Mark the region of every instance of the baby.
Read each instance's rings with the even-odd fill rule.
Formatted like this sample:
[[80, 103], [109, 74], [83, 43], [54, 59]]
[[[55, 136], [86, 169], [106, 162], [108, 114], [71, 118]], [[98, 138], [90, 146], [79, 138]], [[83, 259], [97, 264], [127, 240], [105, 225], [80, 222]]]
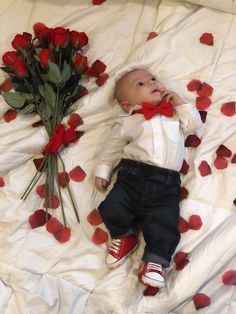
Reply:
[[114, 167], [120, 161], [116, 182], [104, 201], [99, 205], [98, 209], [111, 235], [112, 240], [106, 260], [106, 264], [110, 267], [116, 267], [125, 261], [130, 254], [138, 247], [138, 230], [142, 230], [143, 236], [146, 244], [142, 258], [143, 262], [141, 281], [146, 285], [162, 288], [165, 284], [164, 269], [169, 267], [172, 256], [181, 237], [178, 230], [179, 212], [180, 182], [180, 171], [184, 157], [184, 135], [193, 132], [202, 127], [202, 123], [199, 113], [193, 105], [184, 103], [177, 93], [169, 90], [146, 69], [135, 69], [123, 75], [117, 82], [115, 89], [115, 97], [125, 113], [118, 118], [110, 133], [109, 137], [103, 145], [98, 158], [98, 163], [95, 169], [95, 185], [98, 190], [105, 191], [109, 183]]

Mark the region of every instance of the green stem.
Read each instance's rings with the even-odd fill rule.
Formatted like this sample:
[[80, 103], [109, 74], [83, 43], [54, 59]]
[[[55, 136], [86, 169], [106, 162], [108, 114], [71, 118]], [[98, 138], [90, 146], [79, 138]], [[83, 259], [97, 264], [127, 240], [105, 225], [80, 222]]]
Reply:
[[[57, 184], [58, 190], [60, 202], [62, 211], [64, 225], [66, 228], [67, 222], [66, 224], [66, 219], [64, 207], [63, 202], [61, 191], [61, 187], [60, 187], [58, 175], [57, 176], [56, 180]], [[59, 171], [58, 166], [57, 158], [55, 155], [56, 174], [57, 172], [57, 175]], [[59, 152], [58, 155], [59, 157]]]

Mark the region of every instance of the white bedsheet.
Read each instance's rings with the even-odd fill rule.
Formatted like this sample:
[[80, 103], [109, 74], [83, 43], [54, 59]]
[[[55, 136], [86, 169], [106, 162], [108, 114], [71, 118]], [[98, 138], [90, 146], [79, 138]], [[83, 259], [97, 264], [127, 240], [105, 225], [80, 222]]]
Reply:
[[[0, 175], [6, 184], [0, 190], [0, 312], [5, 314], [26, 313], [74, 314], [78, 313], [105, 314], [165, 314], [191, 314], [197, 312], [192, 297], [198, 293], [206, 294], [211, 300], [211, 304], [201, 309], [199, 313], [216, 314], [232, 314], [236, 312], [235, 278], [236, 266], [236, 207], [233, 202], [236, 198], [236, 165], [229, 160], [228, 168], [221, 170], [214, 168], [215, 151], [220, 145], [224, 145], [236, 154], [236, 115], [229, 117], [221, 113], [221, 104], [236, 100], [236, 16], [216, 10], [169, 0], [140, 0], [134, 1], [108, 0], [99, 6], [93, 6], [91, 1], [77, 0], [44, 1], [16, 0], [3, 2], [0, 12], [0, 54], [9, 50], [13, 36], [24, 31], [32, 32], [32, 25], [39, 21], [51, 27], [62, 26], [86, 32], [91, 40], [87, 55], [93, 61], [100, 58], [106, 65], [110, 78], [100, 89], [93, 83], [89, 84], [90, 93], [79, 101], [75, 110], [84, 119], [84, 124], [78, 128], [85, 131], [78, 144], [71, 145], [63, 151], [62, 156], [69, 171], [79, 164], [88, 175], [82, 183], [71, 182], [71, 188], [78, 205], [81, 222], [78, 226], [67, 195], [64, 194], [66, 213], [72, 232], [71, 240], [61, 245], [42, 227], [31, 229], [28, 223], [28, 216], [42, 205], [40, 198], [33, 192], [26, 201], [20, 201], [20, 196], [35, 170], [32, 160], [40, 153], [47, 140], [46, 134], [42, 127], [32, 128], [31, 124], [39, 120], [35, 115], [20, 116], [8, 123], [0, 119]], [[104, 199], [104, 194], [94, 191], [92, 170], [101, 141], [105, 138], [114, 117], [119, 109], [111, 102], [115, 76], [134, 65], [149, 67], [168, 87], [177, 91], [185, 101], [195, 102], [196, 93], [187, 91], [186, 85], [193, 79], [198, 79], [211, 85], [214, 89], [204, 128], [204, 134], [198, 134], [202, 143], [196, 148], [187, 148], [186, 160], [190, 167], [187, 175], [182, 177], [182, 184], [190, 193], [181, 203], [181, 216], [188, 221], [191, 215], [201, 216], [202, 226], [199, 230], [190, 230], [184, 233], [176, 250], [188, 253], [189, 263], [180, 271], [176, 271], [174, 261], [168, 271], [166, 288], [153, 297], [142, 296], [145, 287], [138, 283], [137, 277], [143, 246], [142, 238], [139, 250], [122, 266], [111, 271], [104, 264], [108, 244], [96, 245], [91, 240], [95, 227], [88, 223], [87, 216]], [[202, 45], [198, 39], [205, 31], [214, 35], [214, 46]], [[198, 168], [202, 160], [207, 161], [213, 172], [207, 176], [201, 176]], [[229, 286], [222, 283], [222, 275], [233, 270], [234, 278]], [[9, 109], [0, 94], [0, 116]], [[157, 32], [158, 36], [146, 42], [149, 32]], [[61, 220], [61, 212], [57, 210], [56, 216]], [[4, 78], [3, 71], [0, 75], [1, 82]], [[99, 225], [101, 229], [106, 230], [104, 225]]]

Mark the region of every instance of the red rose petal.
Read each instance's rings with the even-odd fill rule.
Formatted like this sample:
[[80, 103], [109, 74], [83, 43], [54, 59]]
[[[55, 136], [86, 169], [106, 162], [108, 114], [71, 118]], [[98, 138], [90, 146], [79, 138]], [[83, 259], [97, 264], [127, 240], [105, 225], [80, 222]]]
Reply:
[[197, 91], [201, 86], [201, 81], [196, 79], [194, 79], [190, 81], [187, 85], [188, 92], [189, 91]]
[[32, 229], [45, 225], [47, 221], [51, 218], [51, 215], [47, 213], [47, 212], [42, 209], [40, 209], [36, 211], [30, 216], [29, 216], [28, 220], [30, 224]]
[[45, 198], [45, 184], [41, 184], [43, 185], [38, 185], [36, 188], [36, 192], [41, 198]]
[[76, 127], [83, 124], [84, 123], [80, 115], [76, 113], [71, 113], [67, 123], [69, 127], [73, 128], [77, 128]]
[[8, 92], [13, 88], [12, 83], [10, 79], [6, 78], [0, 86], [0, 92]]
[[236, 163], [236, 154], [234, 154], [231, 160], [231, 163]]
[[188, 225], [189, 227], [189, 229], [195, 230], [199, 230], [202, 226], [202, 221], [200, 216], [198, 215], [191, 215], [189, 219]]
[[199, 146], [201, 142], [201, 141], [196, 135], [192, 134], [190, 135], [188, 135], [185, 141], [185, 147], [191, 147], [195, 148]]
[[234, 199], [233, 203], [236, 207], [236, 199]]
[[96, 80], [95, 83], [99, 86], [101, 86], [106, 82], [109, 77], [110, 76], [106, 73], [102, 73]]
[[86, 176], [86, 174], [83, 169], [79, 166], [76, 166], [76, 167], [72, 169], [69, 173], [70, 178], [74, 181], [76, 182], [80, 182], [84, 180]]
[[68, 184], [70, 180], [69, 176], [67, 172], [60, 172], [62, 173], [58, 173], [58, 175], [59, 185], [63, 188], [65, 188]]
[[183, 160], [183, 162], [180, 172], [184, 175], [186, 175], [188, 173], [189, 167], [189, 166], [185, 160]]
[[92, 0], [92, 4], [95, 5], [100, 5], [106, 1], [107, 0]]
[[210, 85], [204, 82], [203, 82], [201, 86], [197, 91], [197, 94], [202, 97], [207, 97], [211, 96], [213, 91], [213, 87]]
[[178, 225], [178, 229], [180, 233], [184, 233], [188, 231], [189, 230], [188, 223], [184, 218], [180, 216]]
[[201, 161], [201, 162], [198, 168], [200, 172], [201, 176], [206, 176], [212, 173], [211, 170], [211, 169], [208, 163], [206, 162], [208, 161]]
[[236, 111], [236, 102], [230, 102], [222, 104], [221, 108], [221, 112], [225, 115], [230, 117], [234, 115], [235, 115]]
[[98, 227], [99, 228], [96, 228], [92, 237], [92, 241], [96, 244], [99, 245], [104, 243], [108, 240], [108, 236], [107, 232]]
[[158, 36], [159, 35], [155, 32], [150, 32], [147, 38], [147, 42], [148, 41]]
[[1, 176], [0, 178], [0, 187], [3, 187], [5, 184], [4, 180]]
[[98, 210], [97, 209], [93, 209], [87, 217], [87, 220], [91, 225], [96, 226], [103, 223], [103, 220]]
[[196, 100], [196, 106], [198, 110], [204, 110], [208, 108], [211, 104], [212, 103], [210, 98], [206, 97], [197, 97]]
[[17, 112], [15, 110], [11, 110], [12, 109], [8, 110], [8, 111], [4, 113], [3, 118], [5, 121], [5, 122], [9, 122], [15, 119], [16, 119], [17, 115]]
[[46, 228], [49, 233], [55, 234], [61, 230], [64, 226], [63, 225], [56, 217], [51, 217], [53, 218], [50, 218], [46, 224]]
[[189, 194], [187, 189], [185, 187], [181, 187], [180, 192], [180, 201], [181, 201], [186, 198], [187, 198], [188, 194]]
[[154, 296], [158, 293], [160, 289], [157, 287], [153, 287], [149, 286], [144, 290], [143, 295], [146, 296]]
[[103, 62], [98, 59], [97, 59], [87, 71], [87, 75], [91, 76], [96, 77], [98, 78], [104, 71], [105, 73], [106, 66]]
[[64, 243], [68, 241], [69, 240], [71, 236], [71, 232], [70, 228], [66, 227], [62, 227], [59, 231], [54, 234], [54, 236], [60, 243]]
[[216, 155], [219, 157], [231, 157], [232, 153], [233, 152], [224, 145], [220, 145], [216, 151]]
[[236, 286], [236, 270], [230, 270], [226, 272], [222, 275], [222, 277], [221, 278], [224, 285], [232, 286]]
[[201, 43], [212, 46], [214, 43], [214, 38], [212, 34], [213, 33], [203, 33], [199, 39]]
[[59, 207], [60, 203], [59, 199], [55, 194], [52, 199], [51, 205], [50, 203], [45, 200], [44, 205], [42, 206], [47, 207], [53, 209], [55, 209]]
[[176, 270], [179, 271], [183, 269], [189, 262], [188, 258], [186, 257], [188, 257], [188, 253], [181, 251], [180, 251], [176, 253], [174, 257], [174, 262], [176, 266]]
[[207, 112], [205, 111], [199, 111], [200, 116], [203, 123], [205, 123], [207, 115]]
[[211, 301], [211, 299], [205, 294], [199, 293], [194, 296], [193, 295], [193, 300], [196, 310], [204, 308], [210, 305]]
[[224, 169], [228, 167], [228, 162], [226, 158], [222, 157], [217, 157], [214, 162], [215, 169], [216, 168], [220, 170]]
[[33, 160], [36, 170], [41, 171], [42, 171], [43, 167], [42, 165], [44, 161], [44, 157], [40, 158], [34, 158]]

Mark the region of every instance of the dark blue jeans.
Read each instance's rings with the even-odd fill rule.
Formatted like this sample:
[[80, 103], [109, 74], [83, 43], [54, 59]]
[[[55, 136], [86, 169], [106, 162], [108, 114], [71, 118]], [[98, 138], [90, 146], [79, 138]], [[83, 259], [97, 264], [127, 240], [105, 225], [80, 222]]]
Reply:
[[178, 230], [179, 212], [180, 180], [180, 176], [179, 172], [154, 166], [131, 160], [126, 159], [122, 159], [117, 176], [117, 180], [114, 186], [105, 199], [98, 207], [105, 224], [113, 238], [120, 238], [134, 233], [138, 224], [142, 231], [146, 244], [142, 260], [160, 263], [165, 267], [169, 266], [171, 258], [180, 239], [180, 235]]

